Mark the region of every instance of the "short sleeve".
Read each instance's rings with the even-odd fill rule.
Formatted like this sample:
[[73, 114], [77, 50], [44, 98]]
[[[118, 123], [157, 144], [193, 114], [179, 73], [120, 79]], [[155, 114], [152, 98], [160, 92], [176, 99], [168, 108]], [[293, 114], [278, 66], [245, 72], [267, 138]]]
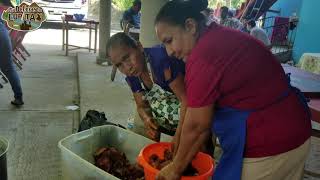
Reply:
[[256, 29], [252, 29], [254, 30], [251, 30], [250, 35], [256, 38], [258, 37], [258, 33]]
[[135, 93], [143, 91], [143, 89], [141, 85], [141, 83], [138, 77], [130, 76], [129, 76], [125, 78], [127, 79], [126, 80], [133, 93]]
[[222, 70], [219, 69], [220, 64], [215, 64], [205, 59], [194, 59], [190, 58], [186, 66], [186, 75], [185, 79], [187, 96], [187, 101], [188, 107], [197, 108], [207, 106], [215, 103], [221, 94], [219, 88], [220, 84], [220, 80], [222, 76]]
[[[151, 48], [145, 48], [145, 52], [148, 56], [149, 58], [149, 62], [157, 84], [161, 86], [163, 88], [167, 90], [169, 89], [169, 84], [180, 74], [185, 74], [185, 65], [183, 61], [167, 55], [167, 53], [165, 47], [161, 45], [158, 45]], [[171, 78], [168, 80], [165, 79], [164, 73], [166, 69], [170, 69], [171, 71]]]
[[133, 23], [136, 29], [137, 27], [139, 30], [140, 26], [140, 20], [141, 16], [140, 13], [136, 13], [138, 14], [134, 14], [132, 17]]
[[181, 74], [184, 75], [185, 73], [185, 66], [183, 61], [175, 58], [168, 57], [167, 60], [164, 61], [164, 71], [168, 69], [171, 71], [171, 78], [169, 80], [165, 80], [166, 84], [168, 84], [168, 85], [177, 78], [177, 76]]

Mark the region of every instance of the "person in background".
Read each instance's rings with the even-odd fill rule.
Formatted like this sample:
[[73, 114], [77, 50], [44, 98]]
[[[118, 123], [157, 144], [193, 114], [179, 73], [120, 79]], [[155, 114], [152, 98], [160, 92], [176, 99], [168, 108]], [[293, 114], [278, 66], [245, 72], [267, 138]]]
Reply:
[[121, 21], [121, 27], [124, 29], [126, 27], [122, 27], [122, 26], [128, 24], [129, 22], [129, 26], [139, 29], [140, 29], [140, 22], [141, 12], [140, 14], [141, 6], [141, 1], [139, 0], [134, 0], [133, 3], [132, 7], [124, 12]]
[[213, 22], [214, 22], [218, 23], [219, 21], [214, 15], [214, 10], [210, 8], [207, 8], [201, 12], [206, 18], [207, 24], [208, 25], [212, 23]]
[[238, 19], [233, 17], [233, 14], [230, 10], [229, 12], [229, 8], [225, 6], [224, 6], [220, 8], [220, 25], [241, 31], [243, 29], [243, 25]]
[[247, 30], [251, 33], [249, 34], [262, 42], [269, 48], [271, 48], [271, 43], [266, 32], [263, 29], [256, 26], [256, 22], [252, 19], [247, 22]]
[[[14, 66], [12, 58], [12, 48], [11, 41], [7, 28], [4, 23], [6, 23], [0, 19], [0, 69], [5, 75], [8, 79], [13, 91], [14, 95], [14, 99], [15, 100], [11, 101], [11, 104], [16, 106], [20, 106], [24, 104], [23, 99], [23, 95], [19, 76]], [[0, 0], [0, 16], [2, 15], [2, 11], [8, 8], [9, 7], [13, 7], [10, 1], [11, 0]]]
[[234, 16], [235, 12], [229, 9], [228, 12], [228, 16], [227, 14], [228, 18], [234, 18]]
[[187, 1], [169, 1], [159, 11], [155, 19], [155, 26], [157, 37], [165, 46], [169, 56], [180, 57], [186, 64], [185, 84], [187, 99], [187, 107], [177, 152], [174, 157], [172, 162], [161, 170], [157, 176], [157, 180], [178, 180], [188, 165], [199, 151], [199, 147], [203, 144], [206, 136], [212, 131], [218, 138], [223, 152], [213, 175], [213, 180], [301, 180], [304, 171], [304, 167], [310, 148], [311, 126], [310, 111], [306, 100], [301, 91], [290, 85], [290, 75], [286, 75], [281, 65], [273, 54], [262, 44], [248, 34], [237, 31], [212, 23], [207, 27], [205, 19], [200, 12], [208, 6], [208, 0], [189, 0]]

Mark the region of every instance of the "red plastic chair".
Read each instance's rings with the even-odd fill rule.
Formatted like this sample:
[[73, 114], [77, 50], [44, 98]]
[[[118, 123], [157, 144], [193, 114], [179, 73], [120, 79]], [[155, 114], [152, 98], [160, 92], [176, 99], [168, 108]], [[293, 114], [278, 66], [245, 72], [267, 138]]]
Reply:
[[11, 30], [10, 32], [11, 42], [12, 40], [13, 58], [14, 62], [18, 67], [21, 71], [22, 67], [22, 64], [21, 59], [24, 61], [26, 61], [26, 57], [30, 56], [30, 54], [25, 48], [22, 44], [22, 42], [27, 32], [25, 31], [19, 31]]

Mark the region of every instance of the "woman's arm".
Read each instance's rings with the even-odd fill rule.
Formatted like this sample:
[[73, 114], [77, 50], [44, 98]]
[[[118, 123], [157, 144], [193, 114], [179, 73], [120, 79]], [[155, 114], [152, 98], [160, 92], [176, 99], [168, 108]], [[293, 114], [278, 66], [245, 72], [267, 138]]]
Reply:
[[186, 114], [184, 123], [182, 129], [180, 142], [178, 150], [176, 155], [173, 160], [173, 162], [161, 170], [158, 175], [156, 179], [180, 179], [181, 176], [184, 170], [198, 152], [201, 146], [205, 141], [207, 137], [210, 132], [213, 115], [214, 114], [213, 105], [208, 106], [199, 108], [188, 108]]
[[186, 118], [182, 129], [181, 136], [180, 144], [176, 155], [173, 162], [176, 167], [178, 172], [181, 173], [187, 166], [192, 160], [200, 148], [207, 138], [211, 131], [211, 127], [214, 111], [213, 104], [208, 106], [199, 108], [188, 108], [186, 114]]
[[[184, 81], [184, 77], [182, 73], [181, 73], [168, 85], [177, 97], [181, 103], [180, 112], [179, 123], [175, 134], [173, 140], [173, 152], [175, 156], [175, 154], [179, 146], [180, 138], [181, 133], [185, 115], [186, 109], [186, 95]], [[172, 70], [168, 69], [164, 71], [165, 77], [165, 78], [168, 82], [169, 79], [171, 79], [171, 71]]]
[[136, 104], [138, 113], [145, 125], [147, 135], [152, 139], [158, 141], [159, 139], [159, 135], [158, 130], [157, 132], [158, 127], [154, 121], [153, 122], [153, 117], [151, 112], [150, 107], [147, 101], [143, 100], [143, 96], [142, 92], [137, 92], [133, 94]]

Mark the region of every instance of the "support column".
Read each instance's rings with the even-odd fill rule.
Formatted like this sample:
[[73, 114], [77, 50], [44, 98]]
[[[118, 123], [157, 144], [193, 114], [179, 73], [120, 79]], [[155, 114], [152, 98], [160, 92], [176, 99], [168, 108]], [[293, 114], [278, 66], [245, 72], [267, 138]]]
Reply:
[[113, 0], [100, 0], [99, 19], [99, 54], [96, 60], [97, 64], [100, 64], [105, 62], [109, 62], [109, 61], [106, 56], [106, 45], [107, 41], [110, 37], [111, 25], [111, 1]]
[[142, 0], [141, 19], [141, 25], [140, 42], [142, 43], [143, 47], [150, 47], [160, 43], [157, 38], [155, 33], [154, 22], [156, 16], [161, 7], [169, 0]]

